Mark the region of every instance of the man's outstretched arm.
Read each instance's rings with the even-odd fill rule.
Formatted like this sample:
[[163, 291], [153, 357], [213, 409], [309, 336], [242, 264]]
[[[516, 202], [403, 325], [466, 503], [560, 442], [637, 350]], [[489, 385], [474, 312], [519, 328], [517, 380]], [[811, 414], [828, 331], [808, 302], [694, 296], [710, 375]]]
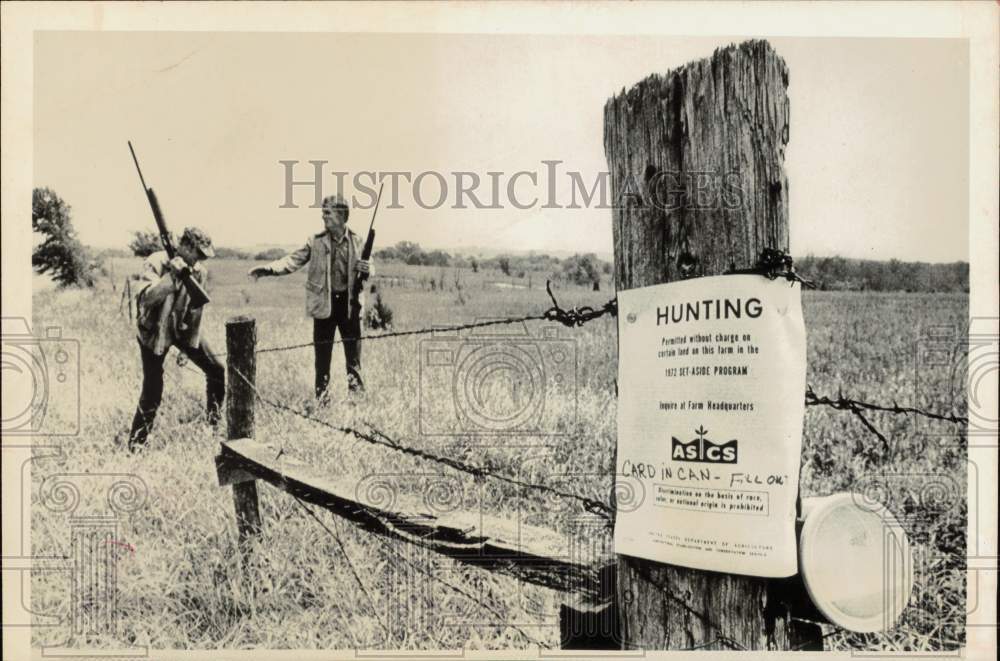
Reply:
[[247, 274], [254, 279], [265, 276], [277, 276], [289, 274], [295, 272], [309, 261], [311, 252], [309, 241], [303, 247], [289, 254], [284, 257], [264, 265], [252, 268]]

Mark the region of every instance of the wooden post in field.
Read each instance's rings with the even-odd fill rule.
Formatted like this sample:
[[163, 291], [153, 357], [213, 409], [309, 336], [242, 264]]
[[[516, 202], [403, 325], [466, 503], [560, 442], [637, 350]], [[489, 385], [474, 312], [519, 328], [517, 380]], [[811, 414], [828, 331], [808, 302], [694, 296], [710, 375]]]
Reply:
[[129, 321], [132, 322], [132, 300], [130, 283], [131, 281], [131, 277], [127, 277], [123, 285], [122, 295], [120, 299], [119, 310], [119, 315], [121, 315], [122, 309], [123, 306], [127, 305]]
[[[251, 318], [239, 316], [226, 321], [227, 361], [227, 413], [228, 439], [252, 438], [254, 434], [254, 419], [256, 359], [255, 350], [256, 340], [255, 321]], [[262, 530], [256, 481], [247, 474], [217, 462], [220, 484], [232, 484], [236, 518], [239, 535], [239, 544], [244, 553], [248, 550], [250, 539]]]
[[[647, 79], [609, 100], [605, 107], [604, 141], [612, 191], [616, 287], [631, 289], [692, 277], [718, 275], [730, 269], [753, 267], [764, 248], [789, 249], [788, 186], [783, 163], [789, 128], [788, 75], [786, 65], [766, 41], [753, 41], [717, 50], [711, 57]], [[694, 570], [618, 555], [617, 591], [623, 642], [627, 649], [789, 649], [816, 645], [819, 629], [792, 620], [773, 586], [767, 579]]]

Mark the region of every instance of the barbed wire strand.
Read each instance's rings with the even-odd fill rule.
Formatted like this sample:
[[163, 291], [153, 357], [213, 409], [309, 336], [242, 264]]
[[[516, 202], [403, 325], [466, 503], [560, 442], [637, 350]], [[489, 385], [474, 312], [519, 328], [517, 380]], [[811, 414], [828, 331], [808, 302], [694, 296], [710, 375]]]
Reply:
[[[362, 580], [339, 534], [339, 525], [334, 517], [335, 531], [329, 529], [313, 510], [294, 493], [288, 491], [296, 503], [312, 518], [333, 538], [345, 560], [349, 569], [358, 585], [369, 603], [373, 616], [388, 637], [391, 635], [387, 626], [381, 619], [374, 599]], [[275, 418], [271, 416], [269, 411], [265, 410], [265, 415], [269, 423], [275, 423]], [[277, 456], [280, 457], [284, 450], [283, 445]], [[185, 365], [180, 366], [190, 368]]]
[[[351, 341], [360, 341], [426, 334], [456, 332], [492, 326], [545, 320], [558, 322], [568, 327], [579, 327], [588, 322], [606, 315], [617, 316], [618, 310], [617, 299], [611, 299], [601, 307], [581, 306], [567, 309], [560, 306], [551, 289], [551, 282], [546, 282], [546, 288], [553, 305], [541, 314], [488, 320], [456, 325], [435, 327], [360, 336], [356, 338], [341, 338], [258, 349], [255, 353], [278, 352], [328, 344], [335, 344]], [[894, 402], [892, 407], [844, 397], [841, 392], [836, 399], [825, 396], [817, 396], [810, 384], [805, 391], [806, 406], [825, 405], [838, 410], [847, 410], [857, 415], [872, 432], [877, 435], [888, 449], [888, 442], [861, 413], [858, 409], [897, 414], [911, 414], [923, 416], [927, 418], [959, 424], [968, 425], [968, 418], [951, 414], [941, 414], [910, 406], [900, 406]], [[215, 354], [220, 358], [226, 354]]]
[[[385, 623], [379, 618], [377, 608], [374, 600], [362, 581], [339, 535], [339, 527], [335, 515], [333, 518], [336, 531], [330, 529], [308, 505], [292, 492], [288, 492], [297, 503], [301, 507], [334, 539], [347, 562], [350, 570], [368, 600], [375, 618], [386, 633], [387, 638], [391, 637], [392, 633]], [[502, 617], [499, 613], [486, 603], [458, 587], [433, 574], [427, 572], [413, 563], [384, 540], [376, 536], [381, 545], [396, 555], [400, 560], [485, 609], [491, 611], [496, 617]], [[512, 628], [524, 637], [528, 641], [541, 647], [550, 648], [547, 644], [532, 637], [516, 625], [504, 622], [504, 626]], [[390, 521], [379, 518], [390, 530], [402, 537], [404, 541], [408, 541], [402, 530], [394, 527]], [[274, 419], [268, 416], [269, 421]], [[284, 451], [283, 447], [279, 455]]]
[[865, 427], [881, 441], [885, 456], [891, 458], [892, 448], [889, 441], [866, 417], [859, 408], [855, 407], [849, 410], [862, 422]]
[[825, 405], [838, 410], [844, 410], [855, 411], [859, 409], [897, 414], [911, 414], [920, 415], [928, 418], [957, 424], [968, 425], [968, 418], [964, 416], [959, 416], [952, 414], [941, 414], [927, 411], [914, 407], [900, 406], [894, 402], [892, 406], [886, 406], [848, 398], [839, 393], [837, 398], [833, 399], [827, 396], [818, 396], [813, 390], [812, 386], [808, 384], [806, 392], [806, 406]]
[[341, 338], [262, 348], [255, 351], [256, 354], [279, 352], [317, 346], [331, 345], [354, 341], [365, 341], [435, 333], [447, 333], [500, 325], [508, 325], [518, 323], [546, 319], [543, 315], [534, 314], [517, 317], [494, 319], [449, 326], [437, 326], [419, 329], [362, 335], [354, 338]]
[[[592, 320], [608, 314], [617, 316], [617, 299], [611, 299], [599, 308], [588, 306], [573, 307], [568, 309], [560, 306], [551, 289], [551, 283], [547, 281], [546, 290], [552, 302], [552, 306], [540, 314], [523, 315], [516, 317], [499, 318], [453, 325], [442, 325], [418, 329], [363, 335], [353, 338], [342, 338], [268, 347], [257, 349], [256, 354], [286, 351], [315, 346], [338, 344], [345, 342], [384, 339], [435, 333], [449, 333], [501, 325], [507, 325], [532, 321], [556, 321], [568, 327], [578, 327]], [[227, 354], [216, 354], [218, 358]]]
[[[386, 633], [387, 639], [392, 637], [391, 631], [378, 615], [377, 607], [373, 598], [362, 581], [339, 535], [339, 527], [335, 515], [333, 518], [335, 530], [331, 530], [308, 505], [293, 493], [289, 492], [298, 505], [306, 511], [336, 542], [347, 562], [350, 570], [368, 600], [375, 618]], [[387, 542], [379, 537], [375, 536], [382, 546], [392, 552], [398, 558], [410, 566], [491, 612], [498, 617], [502, 617], [499, 613], [486, 603], [458, 587], [431, 573], [424, 570], [400, 553]], [[516, 625], [507, 623], [503, 625], [513, 629], [523, 636], [528, 641], [541, 647], [550, 648], [547, 644], [533, 638]], [[382, 522], [409, 543], [415, 543], [408, 540], [401, 530], [395, 527], [386, 519]]]
[[[479, 467], [471, 466], [472, 470], [478, 471], [481, 477], [491, 477], [521, 487], [543, 491], [559, 497], [576, 500], [582, 503], [586, 511], [610, 520], [609, 516], [612, 512], [610, 505], [582, 495], [562, 490], [546, 485], [527, 482], [499, 473], [495, 473]], [[389, 447], [406, 452], [422, 452], [422, 451], [404, 446], [382, 432], [367, 421], [363, 421], [366, 426]], [[448, 458], [439, 458], [449, 462], [462, 463]], [[470, 471], [448, 463], [457, 470]]]
[[[360, 575], [351, 559], [339, 534], [340, 530], [336, 515], [333, 518], [335, 530], [331, 530], [319, 517], [314, 510], [294, 493], [288, 492], [300, 507], [333, 538], [347, 562], [350, 570], [354, 578], [364, 593], [371, 607], [372, 613], [386, 634], [387, 640], [392, 638], [392, 632], [379, 616], [375, 601], [361, 579]], [[487, 604], [436, 576], [432, 574], [427, 574], [432, 578], [476, 603], [485, 609], [492, 610]], [[378, 517], [389, 529], [409, 543], [413, 543], [412, 536], [397, 528], [387, 520]], [[379, 542], [399, 558], [415, 569], [421, 570], [380, 537], [376, 536]], [[523, 631], [515, 625], [508, 625], [516, 630], [530, 642], [536, 643], [540, 646], [547, 647], [544, 643], [534, 640]], [[268, 411], [267, 417], [270, 422], [274, 420]], [[284, 451], [283, 446], [278, 454], [279, 458]], [[440, 644], [440, 640], [432, 635], [431, 637]], [[412, 540], [407, 540], [408, 535]]]
[[805, 288], [814, 289], [818, 288], [818, 284], [814, 282], [804, 278], [795, 271], [793, 258], [787, 253], [781, 250], [770, 248], [764, 248], [755, 266], [743, 269], [736, 269], [733, 265], [724, 275], [753, 274], [764, 276], [771, 280], [782, 278], [792, 282], [797, 282]]
[[[378, 616], [375, 604], [373, 599], [361, 580], [338, 534], [340, 528], [334, 516], [334, 522], [337, 532], [332, 531], [319, 518], [315, 511], [293, 493], [289, 492], [298, 504], [329, 534], [334, 538], [346, 560], [355, 579], [361, 587], [369, 601], [376, 619], [386, 632], [387, 637], [391, 637], [391, 632]], [[502, 620], [502, 616], [497, 610], [468, 592], [421, 568], [401, 554], [386, 541], [375, 535], [376, 539], [386, 548], [411, 567], [475, 603]], [[517, 625], [512, 623], [504, 622], [502, 626], [514, 629], [529, 642], [550, 650], [551, 646], [531, 636]], [[414, 536], [392, 525], [390, 521], [378, 517], [387, 528], [400, 536], [405, 542], [419, 545], [419, 541], [413, 541]], [[284, 452], [283, 445], [278, 457]], [[274, 420], [268, 415], [268, 421]], [[246, 379], [241, 373], [241, 378]]]
[[524, 488], [543, 492], [560, 497], [580, 501], [588, 512], [598, 515], [610, 521], [612, 512], [610, 506], [597, 500], [542, 484], [529, 482], [457, 460], [401, 444], [387, 436], [369, 423], [365, 423], [375, 435], [369, 434], [351, 427], [338, 425], [312, 416], [305, 412], [283, 403], [265, 398], [251, 381], [237, 369], [232, 370], [253, 390], [258, 400], [274, 408], [291, 413], [301, 418], [369, 443], [387, 448], [422, 459], [450, 467], [455, 470], [469, 474], [477, 478], [491, 478]]

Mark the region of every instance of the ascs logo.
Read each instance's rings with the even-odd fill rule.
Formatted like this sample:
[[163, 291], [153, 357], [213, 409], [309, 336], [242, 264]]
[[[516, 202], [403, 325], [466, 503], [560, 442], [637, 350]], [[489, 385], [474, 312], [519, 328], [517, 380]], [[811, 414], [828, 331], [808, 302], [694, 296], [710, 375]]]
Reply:
[[716, 443], [706, 438], [707, 430], [700, 426], [695, 432], [698, 437], [686, 443], [672, 436], [672, 445], [671, 456], [673, 460], [678, 461], [726, 464], [736, 464], [738, 459], [738, 441], [733, 439], [725, 443]]

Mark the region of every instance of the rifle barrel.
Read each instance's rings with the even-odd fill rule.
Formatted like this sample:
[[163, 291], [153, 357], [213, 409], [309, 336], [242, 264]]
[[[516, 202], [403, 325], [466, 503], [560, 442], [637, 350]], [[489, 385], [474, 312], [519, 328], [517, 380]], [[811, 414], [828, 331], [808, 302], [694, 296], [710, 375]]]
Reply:
[[147, 191], [148, 195], [148, 188], [145, 183], [144, 178], [139, 165], [136, 154], [133, 148], [131, 141], [128, 141], [128, 145], [134, 162], [138, 172], [144, 191]]
[[372, 217], [369, 229], [369, 233], [372, 231], [377, 213], [379, 207], [380, 201], [384, 186], [384, 180], [380, 185], [380, 187]]

